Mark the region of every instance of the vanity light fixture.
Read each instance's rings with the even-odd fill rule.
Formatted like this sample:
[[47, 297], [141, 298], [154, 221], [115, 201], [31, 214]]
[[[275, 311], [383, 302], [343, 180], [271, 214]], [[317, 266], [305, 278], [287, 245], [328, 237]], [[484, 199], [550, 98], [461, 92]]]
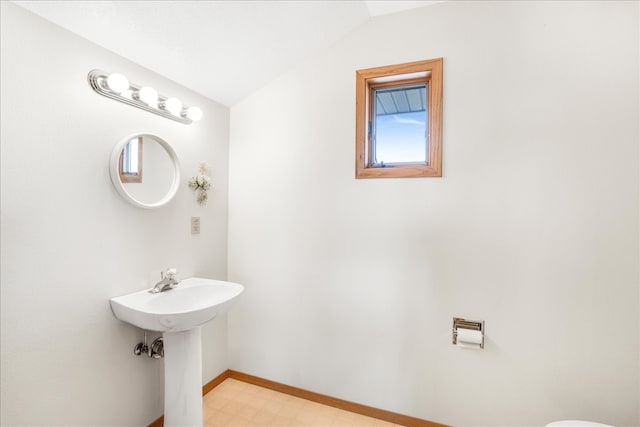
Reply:
[[141, 101], [150, 106], [156, 106], [159, 98], [158, 92], [153, 88], [149, 86], [144, 86], [137, 91], [133, 93], [134, 99]]
[[123, 75], [118, 73], [112, 73], [107, 79], [107, 84], [108, 88], [114, 92], [121, 93], [129, 89], [129, 82], [127, 78]]
[[187, 117], [194, 121], [197, 121], [201, 119], [203, 115], [203, 113], [201, 109], [197, 107], [193, 106], [187, 109]]
[[175, 115], [180, 115], [182, 111], [182, 102], [178, 99], [174, 97], [171, 97], [166, 100], [161, 107], [164, 106], [164, 109]]
[[87, 79], [91, 88], [99, 94], [162, 116], [182, 123], [189, 124], [202, 118], [202, 111], [199, 107], [185, 105], [177, 98], [173, 97], [169, 97], [159, 94], [157, 90], [149, 86], [140, 86], [131, 82], [123, 75], [119, 73], [113, 73], [109, 74], [103, 71], [95, 69], [89, 72]]

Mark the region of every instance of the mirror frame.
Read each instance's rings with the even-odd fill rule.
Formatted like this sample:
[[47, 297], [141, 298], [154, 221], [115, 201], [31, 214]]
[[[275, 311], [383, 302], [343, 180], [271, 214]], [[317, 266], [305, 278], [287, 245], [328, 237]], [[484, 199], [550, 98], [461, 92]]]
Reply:
[[[125, 200], [138, 207], [148, 209], [158, 208], [165, 205], [171, 201], [177, 192], [180, 181], [180, 164], [176, 153], [169, 143], [158, 135], [147, 133], [135, 133], [126, 137], [116, 144], [112, 152], [110, 160], [110, 174], [111, 180], [116, 190]], [[174, 166], [174, 172], [172, 185], [166, 195], [161, 199], [154, 203], [144, 203], [136, 199], [128, 193], [124, 185], [120, 180], [119, 175], [119, 159], [122, 151], [126, 144], [132, 139], [138, 137], [148, 137], [152, 138], [162, 146], [167, 152]]]

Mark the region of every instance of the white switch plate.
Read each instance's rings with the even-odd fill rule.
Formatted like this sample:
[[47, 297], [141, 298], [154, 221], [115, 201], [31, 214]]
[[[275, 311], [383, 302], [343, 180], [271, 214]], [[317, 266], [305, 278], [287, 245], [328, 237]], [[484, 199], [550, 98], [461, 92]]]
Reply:
[[191, 217], [191, 234], [200, 234], [200, 217]]

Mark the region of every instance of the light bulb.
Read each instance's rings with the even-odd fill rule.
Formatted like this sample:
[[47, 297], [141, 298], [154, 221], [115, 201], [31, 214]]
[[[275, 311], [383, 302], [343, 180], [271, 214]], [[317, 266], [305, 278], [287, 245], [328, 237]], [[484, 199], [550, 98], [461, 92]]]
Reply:
[[158, 99], [158, 92], [154, 88], [147, 86], [141, 88], [138, 92], [138, 96], [141, 101], [149, 105], [156, 104]]
[[107, 85], [110, 90], [117, 93], [121, 93], [129, 89], [129, 82], [127, 78], [123, 75], [119, 73], [114, 73], [109, 75], [107, 79]]
[[188, 118], [194, 121], [198, 121], [202, 118], [203, 114], [202, 110], [197, 107], [193, 106], [188, 108], [186, 115]]
[[178, 99], [174, 97], [172, 97], [167, 99], [164, 103], [164, 109], [168, 111], [174, 115], [180, 115], [180, 113], [182, 109], [182, 102]]

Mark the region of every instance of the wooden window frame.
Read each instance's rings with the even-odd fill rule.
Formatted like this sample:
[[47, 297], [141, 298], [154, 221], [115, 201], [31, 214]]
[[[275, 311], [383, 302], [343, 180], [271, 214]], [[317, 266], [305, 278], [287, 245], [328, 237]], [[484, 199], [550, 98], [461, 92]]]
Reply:
[[[356, 71], [356, 178], [398, 178], [421, 177], [442, 177], [442, 98], [443, 76], [443, 58], [437, 58], [428, 60], [359, 70]], [[427, 82], [428, 140], [428, 160], [426, 164], [392, 164], [382, 167], [374, 166], [371, 158], [371, 139], [369, 133], [371, 117], [373, 109], [371, 104], [373, 100], [371, 94], [373, 89], [409, 84], [418, 82]]]
[[[123, 165], [124, 159], [124, 148], [120, 155], [119, 160], [119, 169], [118, 167], [120, 181], [123, 183], [142, 183], [143, 173], [143, 137], [138, 137], [138, 174], [133, 174], [125, 173]], [[131, 143], [131, 141], [128, 142]]]

